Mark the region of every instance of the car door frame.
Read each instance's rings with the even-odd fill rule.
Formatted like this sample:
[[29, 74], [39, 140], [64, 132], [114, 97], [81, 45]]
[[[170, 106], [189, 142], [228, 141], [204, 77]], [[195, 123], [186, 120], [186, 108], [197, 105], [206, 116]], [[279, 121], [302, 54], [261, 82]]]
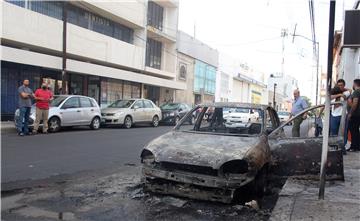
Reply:
[[[90, 98], [88, 97], [82, 96], [84, 97], [79, 97], [79, 101], [81, 110], [82, 112], [81, 116], [82, 116], [81, 124], [84, 125], [90, 125], [92, 120], [94, 116], [94, 108]], [[81, 101], [81, 99], [87, 99], [89, 101], [90, 105], [89, 107], [83, 107]]]
[[[302, 116], [303, 114], [318, 108], [324, 107], [324, 104], [310, 107], [304, 110], [295, 116], [291, 118], [269, 134], [268, 138], [272, 155], [272, 169], [275, 174], [283, 176], [313, 176], [318, 177], [320, 169], [322, 146], [322, 141], [323, 137], [285, 137], [284, 134], [283, 128], [297, 118]], [[327, 172], [327, 179], [342, 180], [344, 179], [342, 149], [344, 144], [343, 139], [343, 130], [345, 122], [345, 108], [343, 108], [343, 113], [340, 126], [339, 133], [337, 136], [329, 137], [329, 144], [330, 148], [328, 153]], [[330, 105], [339, 104], [345, 105], [344, 103], [336, 102]]]
[[[131, 109], [132, 109], [132, 113], [133, 123], [140, 123], [145, 121], [146, 117], [146, 109], [145, 111], [143, 100], [136, 100], [132, 106]], [[139, 108], [135, 108], [135, 106], [137, 102], [141, 102], [142, 103], [142, 107]]]
[[[80, 119], [79, 115], [81, 115], [81, 108], [80, 101], [79, 97], [75, 96], [71, 97], [69, 97], [69, 98], [65, 100], [59, 108], [60, 109], [61, 123], [62, 126], [72, 126], [81, 125], [81, 121], [78, 120]], [[71, 100], [72, 99], [77, 99], [79, 107], [64, 107], [69, 100]], [[68, 116], [72, 114], [74, 115], [71, 117]]]

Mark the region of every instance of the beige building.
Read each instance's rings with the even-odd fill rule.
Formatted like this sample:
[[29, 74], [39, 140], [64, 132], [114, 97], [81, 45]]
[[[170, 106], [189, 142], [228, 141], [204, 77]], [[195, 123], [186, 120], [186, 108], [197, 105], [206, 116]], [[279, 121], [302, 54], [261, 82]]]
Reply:
[[175, 98], [176, 102], [180, 102], [185, 103], [192, 105], [194, 100], [194, 75], [195, 63], [195, 59], [189, 56], [182, 53], [178, 52], [178, 56], [177, 75], [177, 79], [179, 82], [183, 82], [187, 84], [187, 89], [185, 90], [177, 90], [176, 93]]
[[142, 97], [149, 98], [158, 104], [175, 99], [175, 91], [187, 89], [185, 82], [177, 81], [177, 57], [176, 44], [178, 21], [178, 0], [159, 0], [149, 1], [145, 0], [123, 1], [38, 1], [21, 0], [17, 1], [1, 1], [0, 6], [2, 10], [1, 51], [1, 79], [4, 84], [9, 85], [3, 94], [1, 113], [3, 117], [10, 116], [14, 113], [18, 97], [15, 89], [25, 77], [31, 81], [31, 88], [36, 89], [44, 81], [48, 82], [55, 94], [63, 93], [87, 95], [93, 97], [103, 106], [119, 99]]

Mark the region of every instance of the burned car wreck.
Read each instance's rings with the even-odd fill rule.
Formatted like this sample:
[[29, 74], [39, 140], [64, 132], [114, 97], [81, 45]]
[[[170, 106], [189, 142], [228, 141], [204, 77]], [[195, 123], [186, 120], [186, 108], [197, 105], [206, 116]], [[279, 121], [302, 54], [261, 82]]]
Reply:
[[[293, 120], [307, 112], [322, 107], [321, 105], [308, 109], [281, 125], [276, 112], [272, 107], [265, 105], [234, 103], [227, 102], [199, 105], [191, 111], [177, 124], [173, 130], [155, 139], [145, 146], [141, 154], [143, 180], [145, 185], [145, 190], [156, 193], [173, 195], [201, 200], [215, 201], [224, 203], [239, 202], [245, 202], [252, 199], [258, 199], [262, 197], [265, 190], [268, 172], [286, 176], [295, 175], [302, 175], [308, 173], [317, 174], [320, 163], [322, 137], [289, 137], [284, 128]], [[329, 156], [327, 166], [328, 174], [339, 179], [343, 179], [343, 169], [341, 148], [342, 136], [338, 136], [330, 138], [331, 152]], [[230, 113], [243, 113], [252, 113], [257, 117], [247, 118], [240, 116], [236, 119], [236, 115]], [[187, 125], [188, 117], [192, 117], [196, 113], [195, 125]]]
[[[276, 113], [271, 107], [259, 105], [228, 103], [217, 103], [208, 105], [201, 105], [189, 112], [172, 131], [150, 142], [144, 149], [141, 154], [146, 189], [154, 192], [182, 196], [204, 200], [217, 201], [228, 203], [236, 199], [241, 192], [256, 192], [260, 197], [263, 192], [265, 178], [271, 157], [270, 150], [266, 137], [266, 130], [264, 126], [267, 112]], [[236, 121], [236, 126], [227, 126], [232, 124], [227, 112], [237, 112], [250, 109], [257, 113], [259, 117], [252, 120]], [[186, 117], [192, 116], [192, 112], [196, 112], [200, 108], [194, 125], [185, 125]], [[203, 117], [209, 113], [209, 117]]]

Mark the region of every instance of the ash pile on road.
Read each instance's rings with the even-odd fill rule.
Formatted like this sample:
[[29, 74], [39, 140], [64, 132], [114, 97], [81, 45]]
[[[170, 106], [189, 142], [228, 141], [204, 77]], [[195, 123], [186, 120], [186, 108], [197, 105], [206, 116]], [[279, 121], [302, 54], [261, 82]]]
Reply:
[[263, 200], [261, 210], [256, 202], [250, 202], [245, 205], [229, 205], [225, 204], [192, 200], [170, 196], [156, 195], [144, 192], [140, 177], [140, 166], [125, 166], [120, 168], [117, 172], [110, 175], [94, 176], [88, 176], [61, 183], [21, 190], [11, 193], [2, 196], [2, 220], [9, 220], [37, 221], [48, 220], [91, 220], [98, 221], [123, 220], [127, 221], [158, 220], [195, 220], [199, 221], [206, 220], [268, 220], [274, 207], [279, 193], [284, 182], [278, 179], [272, 181], [268, 192]]

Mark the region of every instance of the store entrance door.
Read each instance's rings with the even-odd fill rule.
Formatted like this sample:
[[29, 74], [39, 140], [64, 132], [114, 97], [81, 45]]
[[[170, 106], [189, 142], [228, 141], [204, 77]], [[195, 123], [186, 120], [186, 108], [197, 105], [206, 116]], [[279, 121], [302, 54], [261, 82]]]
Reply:
[[88, 79], [88, 96], [94, 98], [100, 105], [100, 78], [95, 76], [89, 76]]
[[145, 85], [145, 95], [144, 97], [152, 101], [157, 105], [159, 105], [160, 99], [160, 88], [158, 87], [153, 86]]

